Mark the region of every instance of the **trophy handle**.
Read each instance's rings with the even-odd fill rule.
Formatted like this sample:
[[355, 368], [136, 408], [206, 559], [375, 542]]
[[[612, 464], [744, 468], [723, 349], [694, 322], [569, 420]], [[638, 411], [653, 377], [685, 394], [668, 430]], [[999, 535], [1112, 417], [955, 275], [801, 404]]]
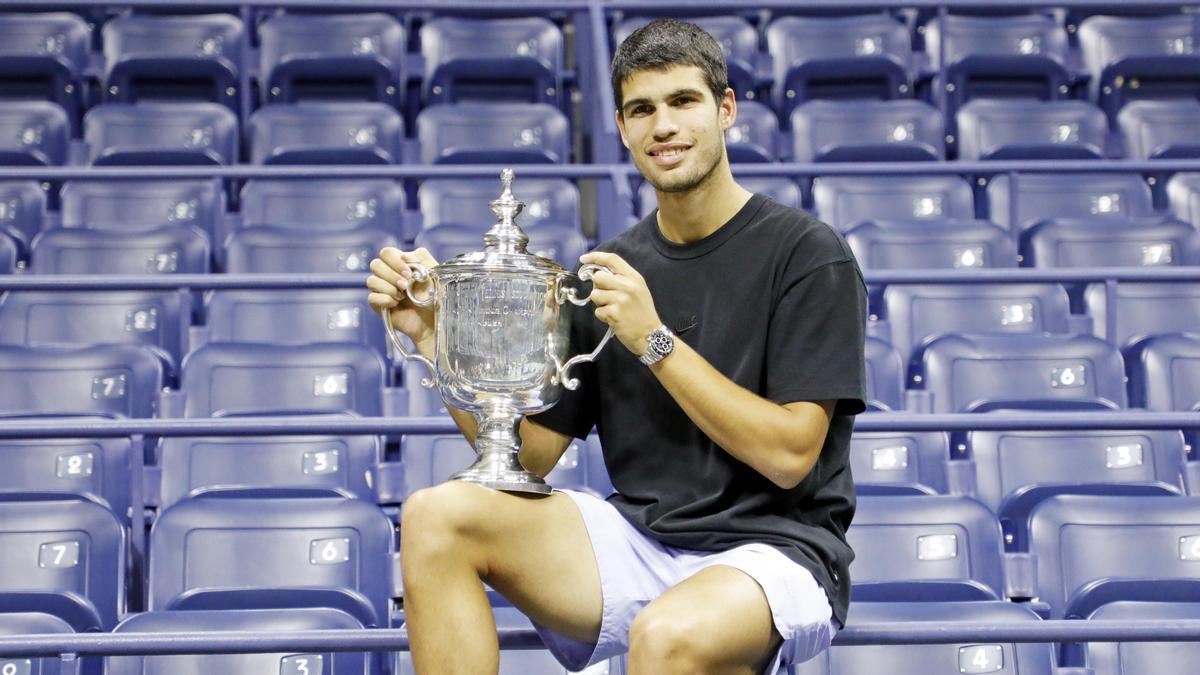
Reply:
[[[613, 336], [613, 331], [610, 326], [604, 336], [594, 350], [590, 353], [578, 355], [557, 366], [556, 372], [551, 378], [551, 384], [556, 385], [560, 384], [567, 389], [572, 391], [578, 388], [579, 384], [578, 378], [569, 378], [567, 375], [570, 368], [577, 364], [594, 361]], [[591, 293], [581, 298], [578, 295], [575, 288], [559, 286], [556, 293], [557, 301], [561, 304], [568, 301], [577, 306], [583, 306], [589, 303], [591, 299]], [[601, 270], [612, 272], [607, 267], [594, 264], [586, 264], [581, 266], [578, 275], [581, 280], [588, 281], [592, 280], [594, 273]]]
[[[384, 310], [382, 314], [385, 330], [395, 354], [399, 355], [401, 361], [416, 361], [424, 364], [431, 376], [422, 378], [420, 385], [427, 389], [432, 389], [435, 385], [433, 378], [436, 372], [435, 364], [429, 359], [418, 353], [410, 353], [392, 324], [390, 310]], [[413, 304], [420, 307], [426, 307], [435, 303], [437, 279], [429, 274], [429, 269], [418, 263], [410, 263], [409, 266], [413, 273], [413, 279], [417, 282], [430, 281], [433, 286], [430, 293], [424, 298], [418, 298], [413, 294], [412, 283], [406, 290], [406, 294]]]

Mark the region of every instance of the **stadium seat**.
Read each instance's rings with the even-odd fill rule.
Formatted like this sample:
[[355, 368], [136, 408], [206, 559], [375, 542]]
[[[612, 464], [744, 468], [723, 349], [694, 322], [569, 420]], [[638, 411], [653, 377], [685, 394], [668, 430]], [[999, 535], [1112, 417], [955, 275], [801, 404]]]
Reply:
[[0, 232], [0, 274], [11, 274], [17, 269], [18, 261], [21, 252], [17, 241], [5, 233]]
[[1093, 217], [1089, 218], [1057, 218], [1041, 222], [1022, 233], [1022, 255], [1025, 266], [1044, 268], [1087, 267], [1136, 267], [1183, 266], [1200, 264], [1200, 232], [1189, 224], [1170, 218], [1154, 217], [1128, 218]]
[[877, 338], [868, 336], [865, 341], [866, 387], [867, 391], [867, 408], [873, 410], [894, 411], [904, 409], [904, 389], [905, 377], [903, 360], [898, 352], [889, 344]]
[[1196, 55], [1194, 42], [1197, 31], [1197, 17], [1191, 13], [1154, 17], [1091, 16], [1079, 24], [1078, 36], [1083, 62], [1090, 75], [1090, 99], [1098, 102], [1114, 123], [1118, 112], [1125, 103], [1135, 98], [1197, 98], [1200, 94], [1200, 59]]
[[[0, 636], [45, 635], [69, 635], [75, 632], [72, 627], [60, 618], [39, 611], [34, 607], [27, 611], [16, 611], [10, 610], [0, 611]], [[0, 673], [6, 669], [15, 673], [31, 672], [40, 675], [77, 675], [81, 666], [89, 659], [79, 661], [73, 666], [64, 664], [61, 658], [56, 656], [27, 658], [17, 657], [0, 657]]]
[[[1097, 675], [1135, 675], [1141, 673], [1169, 672], [1185, 663], [1195, 663], [1200, 656], [1200, 644], [1193, 642], [1139, 642], [1107, 643], [1093, 642], [1086, 645], [1086, 665]], [[1089, 619], [1127, 623], [1145, 621], [1200, 621], [1200, 602], [1169, 598], [1161, 602], [1118, 601], [1105, 604], [1092, 613]]]
[[194, 227], [167, 227], [144, 231], [124, 232], [75, 228], [55, 228], [42, 233], [33, 241], [29, 271], [38, 274], [167, 274], [207, 273], [210, 267], [210, 250], [207, 236]]
[[383, 414], [383, 391], [386, 380], [384, 362], [375, 351], [363, 345], [341, 344], [275, 345], [235, 343], [210, 343], [193, 351], [184, 359], [180, 391], [185, 398], [183, 413], [186, 417], [220, 417], [271, 414], [354, 414], [376, 416]]
[[1107, 494], [1112, 495], [1177, 494], [1181, 492], [1183, 462], [1186, 458], [1183, 435], [1178, 431], [974, 431], [967, 434], [965, 444], [976, 469], [975, 496], [997, 514], [1006, 533], [1006, 543], [1016, 550], [1028, 550], [1026, 526], [1029, 514], [1038, 503], [1055, 494]]
[[984, 505], [970, 498], [954, 496], [863, 496], [858, 499], [854, 521], [846, 532], [847, 540], [856, 553], [851, 569], [853, 602], [989, 600], [1002, 599], [1005, 590], [1001, 531], [995, 517]]
[[[694, 23], [713, 36], [722, 49], [728, 70], [728, 82], [738, 99], [758, 99], [760, 86], [762, 78], [760, 72], [765, 64], [766, 55], [759, 50], [759, 36], [754, 27], [745, 19], [739, 16], [702, 16], [698, 17], [688, 17], [687, 21]], [[613, 38], [615, 48], [637, 29], [650, 22], [652, 17], [633, 17], [623, 21], [614, 28]]]
[[238, 127], [236, 115], [227, 107], [214, 103], [153, 102], [149, 103], [107, 103], [92, 108], [84, 117], [84, 140], [88, 147], [87, 161], [93, 165], [182, 165], [235, 164], [238, 158]]
[[1001, 228], [986, 221], [956, 221], [952, 220], [904, 221], [875, 220], [862, 222], [845, 232], [845, 238], [863, 269], [956, 269], [1017, 267], [1016, 247], [1010, 235]]
[[391, 232], [365, 228], [342, 231], [317, 231], [300, 228], [280, 228], [259, 226], [239, 230], [228, 239], [225, 255], [225, 270], [231, 273], [304, 273], [308, 274], [362, 272], [367, 270], [371, 259], [384, 247], [400, 245], [397, 237]]
[[229, 13], [203, 15], [169, 16], [125, 15], [107, 22], [102, 30], [105, 64], [102, 85], [109, 100], [128, 102], [140, 100], [196, 100], [216, 102], [237, 110], [237, 89], [241, 72], [245, 36], [242, 21]]
[[334, 437], [310, 436], [295, 437], [273, 436], [267, 437], [211, 438], [171, 437], [160, 440], [158, 462], [161, 469], [160, 508], [166, 509], [180, 501], [208, 491], [232, 488], [280, 488], [291, 487], [324, 488], [350, 498], [359, 498], [374, 504], [375, 498], [367, 473], [382, 460], [382, 445], [379, 438], [371, 436]]
[[0, 601], [10, 609], [25, 604], [30, 610], [52, 615], [66, 622], [77, 632], [111, 630], [125, 610], [126, 534], [116, 516], [106, 508], [89, 500], [60, 493], [16, 493], [0, 493], [0, 557]]
[[103, 230], [136, 231], [154, 230], [164, 226], [198, 228], [213, 243], [219, 242], [227, 226], [225, 222], [225, 194], [220, 179], [179, 180], [105, 181], [68, 181], [62, 189], [62, 226], [68, 228], [83, 228]]
[[564, 37], [561, 30], [548, 19], [541, 17], [493, 18], [464, 18], [442, 16], [425, 23], [420, 30], [420, 47], [424, 62], [422, 89], [426, 104], [491, 101], [517, 101], [554, 104], [563, 99], [561, 75], [565, 65]]
[[17, 244], [21, 257], [26, 257], [33, 238], [41, 231], [46, 215], [47, 198], [45, 192], [36, 181], [0, 181], [0, 232], [8, 236]]
[[391, 558], [395, 549], [393, 524], [376, 505], [319, 490], [279, 489], [271, 490], [231, 490], [208, 492], [178, 502], [161, 513], [150, 534], [149, 610], [279, 609], [325, 607], [345, 611], [366, 627], [388, 627], [390, 618]]
[[949, 438], [945, 432], [856, 432], [851, 436], [850, 451], [850, 462], [857, 494], [864, 495], [882, 493], [943, 494], [947, 492], [946, 462], [950, 459]]
[[[417, 194], [424, 228], [447, 224], [467, 226], [482, 232], [497, 221], [488, 204], [499, 196], [499, 184], [491, 178], [438, 179], [431, 178], [422, 182]], [[567, 179], [523, 178], [518, 177], [514, 184], [514, 196], [525, 205], [518, 218], [519, 225], [524, 228], [545, 223], [565, 225], [581, 229], [580, 191], [576, 186]]]
[[1179, 172], [1172, 176], [1165, 186], [1171, 212], [1178, 218], [1200, 228], [1200, 173]]
[[1200, 157], [1200, 142], [1193, 133], [1200, 124], [1200, 101], [1193, 99], [1174, 100], [1155, 100], [1133, 101], [1122, 108], [1117, 117], [1125, 142], [1126, 156], [1132, 159], [1150, 159], [1195, 158]]
[[247, 139], [250, 149], [250, 160], [256, 164], [392, 164], [402, 162], [401, 143], [405, 133], [403, 119], [391, 106], [377, 102], [304, 102], [293, 104], [269, 105], [251, 114], [247, 127]]
[[1113, 496], [1058, 495], [1042, 501], [1029, 515], [1030, 551], [1035, 555], [1037, 596], [1050, 607], [1051, 618], [1084, 618], [1104, 604], [1121, 600], [1168, 601], [1183, 589], [1196, 584], [1195, 563], [1200, 557], [1200, 497], [1166, 496]]
[[0, 345], [0, 380], [6, 384], [0, 388], [0, 416], [40, 416], [89, 415], [147, 418], [154, 415], [156, 398], [164, 382], [162, 362], [147, 349], [132, 345], [98, 345], [80, 348], [32, 347]]
[[540, 103], [463, 103], [430, 105], [418, 115], [416, 123], [421, 162], [429, 164], [518, 163], [566, 163], [570, 161], [570, 131], [567, 118], [552, 105]]
[[[255, 675], [266, 672], [296, 675], [379, 675], [378, 657], [357, 652], [326, 652], [322, 653], [281, 653], [130, 656], [112, 656], [104, 658], [106, 675], [175, 675], [181, 673], [221, 673], [229, 675]], [[132, 615], [116, 627], [114, 633], [132, 636], [145, 633], [149, 637], [156, 633], [189, 633], [201, 638], [209, 631], [233, 631], [248, 634], [314, 630], [354, 630], [363, 628], [362, 622], [349, 614], [336, 609], [312, 607], [308, 608], [149, 612]]]
[[143, 345], [167, 363], [167, 373], [173, 375], [188, 347], [188, 331], [191, 315], [190, 294], [184, 290], [171, 291], [76, 291], [70, 292], [14, 291], [0, 296], [0, 344], [36, 346], [84, 346], [102, 343]]
[[780, 159], [778, 146], [779, 132], [778, 119], [773, 110], [763, 104], [752, 101], [738, 102], [736, 123], [725, 131], [726, 150], [729, 161], [735, 163], [755, 163], [774, 162]]
[[1013, 159], [1098, 159], [1106, 156], [1108, 129], [1103, 111], [1084, 101], [1040, 101], [976, 99], [963, 106], [957, 113], [958, 159], [967, 161]]
[[[781, 204], [795, 208], [800, 208], [802, 199], [799, 185], [790, 178], [761, 176], [749, 177], [735, 177], [738, 183], [748, 191], [767, 196]], [[642, 218], [648, 215], [657, 208], [657, 199], [653, 185], [644, 181], [638, 190], [637, 197], [639, 213]]]
[[70, 133], [70, 126], [66, 111], [59, 104], [43, 101], [5, 101], [0, 97], [0, 165], [61, 165], [66, 163]]
[[366, 301], [366, 295], [360, 289], [297, 289], [283, 294], [265, 293], [259, 290], [213, 290], [206, 302], [207, 336], [208, 342], [232, 342], [289, 345], [312, 343], [345, 343], [369, 346], [382, 356], [387, 353], [387, 340], [382, 323]]
[[783, 17], [771, 22], [766, 31], [767, 51], [772, 56], [775, 106], [783, 119], [789, 118], [793, 107], [808, 100], [827, 98], [868, 98], [887, 99], [912, 97], [911, 80], [912, 48], [907, 28], [889, 15], [882, 13], [839, 17]]
[[404, 189], [397, 182], [386, 179], [349, 179], [277, 180], [261, 179], [247, 181], [241, 192], [242, 225], [248, 227], [261, 225], [312, 230], [346, 230], [369, 228], [398, 234], [402, 233], [402, 219], [405, 206]]
[[[1141, 283], [1123, 282], [1116, 286], [1115, 307], [1110, 308], [1104, 284], [1089, 284], [1083, 295], [1084, 309], [1092, 317], [1095, 334], [1122, 348], [1141, 338], [1156, 334], [1179, 332], [1200, 332], [1200, 282]], [[1115, 313], [1115, 332], [1108, 335], [1108, 322], [1110, 311]]]
[[1090, 335], [1050, 335], [956, 334], [942, 335], [927, 343], [919, 353], [921, 378], [925, 390], [932, 394], [934, 413], [985, 412], [996, 410], [1105, 410], [1125, 408], [1127, 400], [1121, 354], [1115, 347]]
[[901, 284], [888, 286], [883, 293], [882, 318], [888, 321], [891, 342], [906, 362], [915, 366], [921, 348], [931, 339], [947, 333], [993, 333], [1020, 334], [1065, 333], [1069, 331], [1069, 300], [1063, 288], [1056, 284]]
[[53, 101], [63, 106], [71, 119], [75, 119], [83, 100], [82, 74], [89, 64], [91, 33], [86, 22], [79, 15], [63, 12], [41, 12], [28, 14], [6, 13], [0, 16], [0, 98], [8, 99]]
[[970, 184], [963, 178], [956, 176], [887, 176], [883, 177], [827, 176], [813, 179], [813, 196], [816, 216], [843, 232], [865, 220], [887, 220], [910, 219], [923, 221], [953, 219], [971, 220], [975, 218], [974, 200]]
[[1156, 411], [1195, 412], [1200, 411], [1200, 333], [1169, 333], [1148, 337], [1140, 340], [1126, 350], [1126, 361], [1129, 377], [1131, 406]]
[[131, 492], [130, 465], [133, 446], [129, 438], [96, 438], [88, 439], [0, 439], [0, 453], [3, 457], [3, 469], [0, 473], [0, 493], [12, 493], [24, 491], [71, 494], [83, 497], [112, 511], [120, 521], [127, 523], [130, 517]]
[[[1016, 177], [1016, 185], [1012, 186], [1008, 175], [996, 175], [986, 188], [990, 220], [1015, 232], [1021, 232], [1043, 220], [1054, 218], [1109, 217], [1128, 218], [1153, 215], [1152, 197], [1149, 187], [1143, 178], [1135, 174], [1086, 174], [1057, 173], [1053, 174], [1021, 174]], [[1015, 199], [1016, 214], [1011, 211]]]
[[[969, 644], [872, 645], [834, 646], [809, 661], [793, 666], [793, 675], [862, 675], [868, 673], [886, 673], [890, 675], [927, 675], [931, 673], [996, 673], [1002, 675], [1051, 675], [1056, 672], [1053, 648], [1051, 644], [982, 642]], [[898, 626], [913, 622], [960, 622], [966, 625], [985, 625], [1002, 628], [1006, 625], [1040, 621], [1039, 617], [1027, 607], [1000, 601], [972, 601], [968, 602], [855, 602], [848, 611], [851, 623]]]
[[[522, 228], [529, 237], [528, 252], [553, 260], [567, 269], [577, 269], [579, 257], [588, 250], [587, 241], [577, 227], [545, 223], [526, 226]], [[427, 248], [436, 260], [444, 261], [462, 254], [478, 251], [483, 247], [484, 228], [455, 225], [439, 225], [421, 230], [415, 240], [415, 246]]]
[[402, 92], [406, 76], [404, 71], [407, 36], [403, 25], [394, 16], [383, 13], [325, 14], [281, 13], [270, 17], [258, 27], [261, 45], [259, 65], [263, 102], [278, 101], [293, 103], [299, 100], [350, 99], [395, 103]]
[[873, 101], [831, 101], [817, 100], [798, 105], [791, 113], [791, 125], [794, 141], [793, 157], [798, 162], [833, 161], [935, 161], [945, 158], [945, 133], [942, 114], [933, 106], [917, 100]]

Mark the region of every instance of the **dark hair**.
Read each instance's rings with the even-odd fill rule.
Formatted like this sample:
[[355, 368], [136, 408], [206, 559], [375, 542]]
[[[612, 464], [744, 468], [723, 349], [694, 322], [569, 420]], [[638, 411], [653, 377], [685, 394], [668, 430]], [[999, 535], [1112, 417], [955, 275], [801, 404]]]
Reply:
[[728, 75], [724, 54], [720, 46], [713, 37], [697, 25], [673, 19], [657, 19], [635, 31], [618, 46], [612, 63], [611, 76], [614, 99], [619, 112], [622, 108], [622, 83], [636, 71], [649, 69], [664, 71], [675, 66], [695, 66], [701, 70], [706, 84], [719, 104], [728, 86]]

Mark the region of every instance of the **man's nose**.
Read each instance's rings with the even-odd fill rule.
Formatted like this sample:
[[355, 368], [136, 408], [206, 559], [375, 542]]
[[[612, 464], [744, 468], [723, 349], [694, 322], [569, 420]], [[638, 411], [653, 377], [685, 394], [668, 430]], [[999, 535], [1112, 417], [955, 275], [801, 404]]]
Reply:
[[670, 111], [665, 105], [655, 112], [654, 127], [653, 133], [656, 140], [662, 141], [678, 133], [679, 129]]

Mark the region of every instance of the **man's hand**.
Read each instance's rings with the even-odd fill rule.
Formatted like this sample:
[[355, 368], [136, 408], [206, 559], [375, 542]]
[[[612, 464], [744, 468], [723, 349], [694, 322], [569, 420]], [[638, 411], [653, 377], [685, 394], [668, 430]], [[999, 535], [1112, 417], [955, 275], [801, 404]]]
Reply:
[[[392, 247], [381, 249], [378, 257], [370, 262], [372, 274], [365, 283], [371, 292], [368, 297], [368, 303], [377, 313], [390, 312], [390, 319], [393, 327], [408, 336], [423, 353], [431, 347], [435, 334], [435, 315], [432, 307], [419, 307], [412, 303], [406, 293], [413, 275], [408, 263], [418, 263], [428, 268], [436, 266], [437, 262], [427, 250], [422, 248], [409, 252], [404, 252]], [[430, 289], [427, 285], [423, 284], [413, 291], [419, 298]]]
[[662, 325], [649, 290], [643, 277], [617, 254], [593, 251], [581, 257], [581, 263], [602, 265], [613, 272], [597, 271], [593, 277], [594, 289], [590, 298], [596, 307], [595, 317], [613, 329], [615, 336], [636, 356], [642, 356], [648, 350], [647, 339], [650, 332]]

